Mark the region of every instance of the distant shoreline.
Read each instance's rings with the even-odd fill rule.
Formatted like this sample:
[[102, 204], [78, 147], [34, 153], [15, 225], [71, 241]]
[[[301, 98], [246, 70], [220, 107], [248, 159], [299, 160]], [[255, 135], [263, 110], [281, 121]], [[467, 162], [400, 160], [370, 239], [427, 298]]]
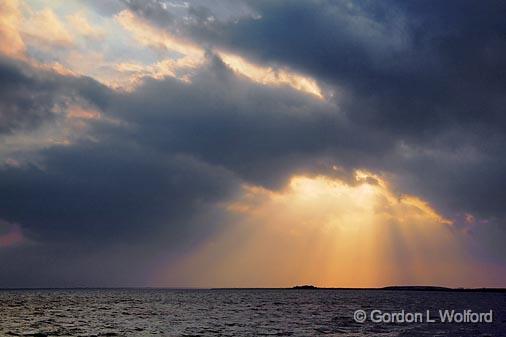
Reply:
[[301, 290], [363, 290], [386, 291], [426, 291], [449, 292], [506, 292], [506, 288], [454, 288], [438, 286], [391, 286], [371, 288], [355, 288], [333, 287], [319, 287], [308, 285], [302, 286], [296, 286], [286, 289]]
[[229, 287], [218, 288], [174, 287], [38, 287], [0, 288], [0, 291], [12, 291], [35, 290], [92, 290], [263, 290], [312, 291], [331, 290], [354, 291], [366, 290], [369, 291], [414, 291], [447, 292], [474, 292], [497, 293], [506, 293], [506, 288], [453, 288], [437, 286], [391, 286], [371, 288], [332, 287], [320, 287], [303, 285], [305, 286], [283, 287], [237, 287], [233, 288]]

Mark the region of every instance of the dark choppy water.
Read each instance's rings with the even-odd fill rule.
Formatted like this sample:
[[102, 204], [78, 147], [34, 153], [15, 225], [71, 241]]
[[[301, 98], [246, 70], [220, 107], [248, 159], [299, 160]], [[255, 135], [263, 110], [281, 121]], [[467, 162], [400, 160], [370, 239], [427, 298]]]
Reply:
[[[105, 290], [0, 290], [0, 336], [7, 336], [324, 336], [506, 336], [506, 293], [481, 293], [410, 291], [326, 290], [157, 290], [150, 289]], [[494, 323], [372, 323], [369, 319], [364, 323], [356, 323], [353, 318], [353, 311], [363, 309], [367, 312], [376, 309], [386, 312], [397, 312], [403, 309], [407, 312], [425, 312], [430, 309], [435, 316], [438, 309], [472, 310], [476, 312], [494, 311]]]

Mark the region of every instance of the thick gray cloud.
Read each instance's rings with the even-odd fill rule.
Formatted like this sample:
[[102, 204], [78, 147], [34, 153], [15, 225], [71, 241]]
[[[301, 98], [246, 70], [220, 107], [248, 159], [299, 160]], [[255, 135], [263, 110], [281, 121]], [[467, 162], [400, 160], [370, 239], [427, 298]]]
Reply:
[[368, 131], [350, 124], [334, 105], [316, 100], [287, 89], [276, 89], [253, 84], [247, 80], [236, 77], [219, 59], [211, 56], [207, 67], [194, 77], [191, 87], [169, 78], [163, 82], [149, 81], [134, 93], [118, 100], [113, 109], [134, 127], [130, 129], [131, 135], [145, 146], [168, 152], [189, 153], [209, 163], [225, 167], [250, 183], [259, 184], [269, 187], [278, 187], [295, 171], [309, 169], [313, 160], [339, 153], [341, 158], [335, 159], [344, 166], [355, 166], [363, 156], [381, 156], [383, 151], [388, 151], [389, 136], [381, 132]]
[[[175, 254], [184, 251], [221, 228], [227, 221], [217, 204], [234, 196], [241, 185], [233, 173], [219, 166], [210, 165], [190, 154], [156, 147], [142, 141], [143, 132], [165, 134], [167, 127], [150, 127], [149, 119], [136, 121], [127, 117], [128, 110], [124, 107], [125, 119], [129, 125], [105, 122], [106, 117], [116, 117], [123, 113], [108, 108], [119, 105], [126, 98], [113, 93], [93, 80], [85, 78], [68, 78], [55, 75], [49, 79], [24, 78], [27, 86], [37, 93], [33, 81], [40, 81], [40, 88], [47, 88], [54, 83], [55, 94], [67, 98], [70, 92], [79, 103], [85, 101], [101, 109], [105, 120], [89, 122], [91, 140], [85, 138], [68, 145], [57, 145], [37, 150], [32, 162], [0, 166], [0, 188], [4, 197], [0, 210], [0, 217], [3, 222], [20, 225], [28, 242], [20, 247], [2, 247], [1, 257], [3, 273], [0, 282], [6, 286], [61, 286], [91, 284], [106, 285], [145, 281], [145, 272], [150, 265], [148, 257], [155, 258], [160, 254]], [[136, 272], [118, 279], [118, 270], [130, 270], [135, 262]], [[38, 116], [27, 116], [26, 121], [32, 121], [32, 128], [36, 129]], [[21, 76], [18, 69], [12, 67], [12, 73]], [[143, 130], [140, 134], [130, 130]], [[46, 118], [43, 122], [48, 123], [52, 120]], [[93, 279], [92, 275], [102, 275]]]
[[[361, 166], [396, 173], [403, 184], [399, 189], [420, 193], [448, 213], [472, 211], [484, 217], [504, 216], [505, 185], [502, 178], [506, 122], [504, 111], [505, 102], [506, 25], [502, 17], [505, 10], [504, 3], [496, 0], [483, 5], [472, 1], [434, 2], [417, 1], [359, 2], [307, 1], [295, 2], [247, 1], [254, 15], [242, 16], [235, 20], [216, 20], [211, 22], [199, 18], [171, 24], [179, 33], [206, 44], [244, 54], [262, 64], [281, 64], [314, 76], [343, 94], [336, 97], [340, 113], [345, 116], [346, 126], [324, 122], [319, 134], [310, 137], [317, 149], [330, 148], [340, 165]], [[161, 26], [159, 19], [139, 13]], [[350, 156], [342, 155], [345, 148], [350, 149]], [[282, 142], [271, 142], [271, 150]], [[298, 145], [303, 147], [303, 136]]]
[[60, 76], [50, 71], [34, 69], [17, 61], [10, 60], [0, 56], [0, 135], [32, 130], [45, 123], [61, 117], [61, 111], [72, 104], [91, 102], [98, 107], [104, 108], [107, 101], [107, 89], [90, 78], [78, 78]]

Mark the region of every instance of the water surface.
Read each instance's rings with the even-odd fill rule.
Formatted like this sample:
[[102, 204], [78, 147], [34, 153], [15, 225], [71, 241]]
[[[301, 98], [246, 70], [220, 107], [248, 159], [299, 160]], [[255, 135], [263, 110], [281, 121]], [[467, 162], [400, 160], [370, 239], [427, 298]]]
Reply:
[[[88, 289], [84, 290], [0, 290], [0, 336], [7, 336], [325, 336], [506, 336], [506, 293], [501, 293], [412, 291], [362, 290], [311, 290], [271, 289], [200, 290], [137, 289]], [[363, 309], [368, 313], [375, 309], [385, 312], [424, 312], [428, 310], [436, 314], [439, 309], [471, 310], [477, 312], [494, 311], [494, 323], [488, 323], [373, 323], [369, 319], [364, 323], [356, 323], [353, 318], [354, 310]]]

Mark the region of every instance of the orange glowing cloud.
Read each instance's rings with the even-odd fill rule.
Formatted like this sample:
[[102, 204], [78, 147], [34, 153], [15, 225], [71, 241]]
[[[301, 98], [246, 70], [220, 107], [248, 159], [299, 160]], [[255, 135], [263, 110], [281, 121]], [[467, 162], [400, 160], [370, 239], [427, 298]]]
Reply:
[[0, 53], [17, 60], [29, 63], [32, 66], [39, 69], [52, 71], [64, 76], [75, 76], [76, 73], [59, 62], [54, 60], [45, 62], [29, 57], [26, 53], [27, 46], [40, 50], [52, 50], [47, 47], [62, 46], [70, 47], [73, 43], [73, 39], [63, 23], [51, 9], [44, 9], [39, 11], [35, 11], [26, 3], [22, 1], [10, 0], [0, 2]]
[[271, 67], [263, 67], [249, 62], [244, 58], [237, 55], [230, 54], [223, 52], [218, 52], [219, 55], [223, 62], [229, 66], [232, 70], [256, 83], [275, 86], [288, 86], [296, 90], [310, 94], [322, 99], [324, 98], [322, 91], [315, 80], [309, 77], [298, 74], [285, 69], [280, 68], [276, 69]]
[[[64, 76], [71, 76], [88, 75], [106, 84], [109, 76], [101, 69], [110, 67], [104, 60], [103, 55], [95, 51], [86, 50], [87, 43], [79, 47], [79, 37], [92, 38], [102, 38], [105, 34], [104, 30], [90, 24], [84, 11], [77, 12], [64, 18], [52, 9], [47, 7], [35, 11], [30, 2], [10, 0], [0, 2], [0, 53], [17, 60], [28, 63], [32, 67], [46, 71], [51, 71]], [[28, 50], [36, 51], [38, 56], [34, 58]]]
[[177, 52], [182, 55], [197, 58], [203, 58], [205, 54], [204, 50], [196, 45], [175, 37], [164, 30], [159, 29], [142, 20], [129, 10], [124, 10], [115, 16], [116, 21], [126, 30], [131, 33], [136, 40], [143, 45], [149, 47], [168, 50]]
[[177, 264], [168, 267], [169, 272], [157, 276], [158, 284], [190, 284], [196, 286], [243, 287], [285, 287], [297, 284], [312, 284], [331, 287], [374, 287], [395, 284], [438, 284], [451, 286], [472, 285], [483, 284], [483, 278], [472, 271], [485, 268], [472, 259], [466, 250], [463, 235], [454, 229], [451, 221], [440, 214], [426, 202], [416, 196], [400, 196], [395, 194], [384, 179], [364, 171], [356, 171], [355, 184], [348, 184], [341, 180], [322, 176], [315, 177], [295, 176], [284, 190], [275, 192], [254, 186], [245, 186], [241, 197], [224, 206], [234, 219], [228, 231], [209, 240]]
[[[171, 77], [190, 83], [194, 70], [206, 64], [206, 49], [191, 41], [176, 36], [167, 31], [154, 26], [128, 10], [123, 10], [102, 27], [90, 22], [87, 12], [83, 10], [61, 17], [61, 13], [48, 7], [35, 11], [29, 2], [10, 0], [0, 3], [0, 52], [10, 57], [25, 61], [35, 67], [56, 72], [61, 75], [72, 76], [84, 75], [92, 77], [115, 90], [133, 91], [142, 81], [142, 77], [150, 77], [156, 79]], [[234, 73], [260, 85], [279, 87], [285, 86], [320, 99], [324, 98], [323, 92], [316, 80], [310, 77], [281, 66], [259, 65], [242, 56], [218, 48], [213, 50]], [[140, 60], [123, 59], [116, 54], [105, 55], [103, 50], [88, 49], [89, 45], [81, 39], [101, 39], [104, 44], [108, 44], [106, 26], [117, 34], [125, 34], [127, 42], [129, 38], [135, 41], [134, 48], [143, 47], [153, 49], [157, 55], [161, 50], [169, 54], [162, 57], [158, 55], [156, 62], [150, 63]], [[26, 54], [27, 47], [49, 55], [45, 58], [34, 58]], [[58, 54], [54, 52], [53, 48], [59, 48]]]
[[123, 62], [116, 65], [115, 68], [120, 74], [126, 74], [127, 76], [121, 81], [113, 81], [109, 82], [109, 85], [116, 88], [128, 91], [132, 91], [141, 83], [144, 77], [150, 77], [156, 79], [162, 79], [168, 77], [173, 77], [185, 82], [190, 82], [189, 74], [193, 68], [194, 69], [201, 65], [201, 61], [186, 57], [176, 59], [165, 59], [159, 62], [149, 65], [145, 65], [140, 63], [128, 62]]
[[81, 11], [68, 16], [67, 17], [67, 21], [72, 28], [79, 34], [85, 37], [96, 39], [102, 39], [105, 35], [104, 30], [94, 26], [90, 24], [88, 20], [84, 11]]
[[38, 43], [40, 48], [46, 48], [46, 45], [61, 46], [71, 46], [73, 43], [73, 39], [64, 24], [54, 12], [48, 8], [43, 9], [43, 10], [32, 12], [27, 16], [23, 23], [22, 32], [25, 35], [25, 39], [30, 39], [34, 40], [34, 43]]
[[81, 106], [74, 105], [74, 106], [69, 107], [67, 116], [70, 118], [75, 118], [79, 119], [92, 120], [100, 119], [101, 115], [98, 111], [93, 109], [85, 108]]
[[[185, 66], [195, 68], [201, 65], [205, 62], [206, 51], [202, 47], [183, 39], [176, 37], [164, 30], [155, 27], [144, 21], [128, 10], [124, 10], [116, 16], [116, 20], [125, 30], [129, 31], [138, 42], [148, 47], [166, 50], [179, 53], [184, 62], [180, 62]], [[264, 85], [275, 86], [287, 86], [298, 91], [313, 95], [320, 99], [324, 99], [322, 91], [317, 82], [311, 78], [283, 68], [266, 67], [252, 63], [242, 56], [236, 55], [220, 49], [216, 49], [215, 51], [226, 65], [238, 74], [243, 76], [256, 83]], [[146, 71], [158, 78], [164, 75], [163, 68], [153, 72], [153, 67]], [[172, 64], [172, 69], [177, 69], [178, 63]], [[173, 76], [174, 72], [172, 71], [165, 75]]]
[[0, 52], [8, 56], [15, 58], [21, 58], [25, 50], [25, 45], [19, 30], [22, 17], [19, 2], [15, 0], [7, 0], [0, 2]]

